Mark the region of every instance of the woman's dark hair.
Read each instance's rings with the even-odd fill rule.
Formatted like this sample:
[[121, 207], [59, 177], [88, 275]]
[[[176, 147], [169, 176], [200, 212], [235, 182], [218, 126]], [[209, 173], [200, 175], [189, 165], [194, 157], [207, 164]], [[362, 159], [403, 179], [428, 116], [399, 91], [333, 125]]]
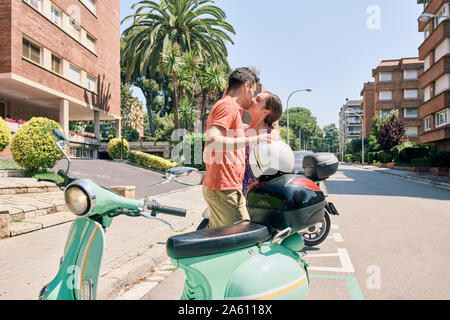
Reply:
[[265, 124], [272, 129], [276, 129], [274, 124], [281, 118], [282, 114], [282, 103], [279, 97], [276, 95], [266, 91], [266, 92], [270, 95], [266, 102], [266, 109], [271, 111], [269, 115], [268, 114], [264, 120]]

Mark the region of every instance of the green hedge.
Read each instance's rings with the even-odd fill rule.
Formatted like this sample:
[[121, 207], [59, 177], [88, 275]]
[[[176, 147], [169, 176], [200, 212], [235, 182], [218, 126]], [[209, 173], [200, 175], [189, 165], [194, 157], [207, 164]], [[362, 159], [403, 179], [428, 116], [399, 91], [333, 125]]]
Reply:
[[49, 119], [41, 117], [34, 117], [20, 128], [14, 136], [11, 145], [11, 152], [14, 160], [19, 166], [24, 167], [26, 171], [31, 172], [36, 171], [40, 169], [53, 168], [58, 160], [62, 159], [63, 155], [57, 147], [52, 132], [53, 129], [63, 130], [58, 123]]
[[373, 164], [376, 159], [377, 161], [377, 153], [375, 152], [368, 152], [367, 155], [367, 161], [369, 164]]
[[109, 142], [108, 149], [108, 154], [111, 159], [119, 159], [121, 158], [122, 146], [122, 139], [123, 141], [123, 159], [126, 159], [129, 152], [129, 145], [127, 140], [126, 139], [114, 138]]
[[145, 166], [151, 168], [164, 172], [165, 172], [169, 169], [176, 167], [180, 167], [181, 165], [172, 162], [164, 159], [160, 157], [152, 155], [137, 151], [133, 151], [128, 154], [128, 159], [130, 162]]
[[413, 146], [415, 147], [411, 147], [405, 148], [400, 151], [396, 160], [397, 162], [412, 163], [411, 161], [414, 159], [423, 158], [424, 158], [428, 157], [429, 153], [429, 151], [427, 147], [421, 146]]
[[429, 166], [430, 161], [429, 160], [429, 159], [425, 157], [423, 158], [419, 158], [413, 159], [411, 160], [411, 164], [415, 166]]
[[436, 152], [434, 149], [429, 158], [430, 162], [430, 166], [435, 167], [450, 167], [450, 150], [444, 150], [440, 152]]
[[352, 156], [354, 155], [350, 154], [346, 154], [344, 157], [344, 161], [347, 162], [352, 162]]
[[2, 151], [9, 145], [11, 137], [11, 132], [5, 121], [0, 116], [0, 152]]
[[393, 161], [394, 159], [393, 155], [389, 153], [382, 151], [381, 151], [377, 153], [377, 159], [381, 161], [381, 163], [389, 163]]

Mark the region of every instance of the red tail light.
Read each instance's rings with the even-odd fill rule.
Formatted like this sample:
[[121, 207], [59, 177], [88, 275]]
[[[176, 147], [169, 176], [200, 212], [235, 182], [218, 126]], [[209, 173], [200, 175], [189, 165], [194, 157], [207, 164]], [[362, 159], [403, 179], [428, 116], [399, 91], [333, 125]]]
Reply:
[[308, 179], [304, 178], [297, 178], [293, 180], [292, 183], [296, 184], [310, 190], [315, 191], [322, 191], [318, 185], [312, 181]]

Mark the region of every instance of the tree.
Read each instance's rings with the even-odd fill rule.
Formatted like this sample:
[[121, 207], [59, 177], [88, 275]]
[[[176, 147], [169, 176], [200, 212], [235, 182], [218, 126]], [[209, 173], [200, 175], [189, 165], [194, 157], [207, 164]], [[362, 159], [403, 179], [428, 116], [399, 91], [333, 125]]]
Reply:
[[[151, 79], [157, 71], [161, 71], [161, 65], [165, 55], [168, 60], [167, 53], [174, 48], [179, 48], [181, 54], [192, 52], [196, 52], [200, 58], [209, 63], [215, 63], [228, 65], [227, 57], [228, 53], [226, 46], [227, 42], [234, 44], [228, 33], [235, 34], [234, 28], [225, 21], [226, 15], [224, 11], [216, 6], [212, 5], [213, 1], [209, 0], [162, 0], [158, 3], [154, 1], [141, 1], [133, 5], [132, 9], [137, 8], [135, 13], [125, 18], [122, 23], [133, 19], [132, 25], [125, 30], [123, 34], [126, 40], [122, 56], [122, 62], [126, 69], [126, 83], [142, 77]], [[162, 68], [169, 71], [173, 82], [174, 93], [173, 110], [175, 117], [175, 122], [179, 125], [177, 119], [178, 85], [174, 70], [169, 68]]]
[[324, 137], [325, 142], [327, 151], [332, 152], [334, 153], [338, 151], [339, 147], [339, 130], [336, 126], [335, 124], [331, 124], [324, 127], [323, 130], [325, 136]]
[[123, 132], [130, 134], [125, 136], [129, 140], [137, 140], [136, 135], [137, 128], [143, 125], [143, 107], [138, 98], [133, 97], [129, 86], [121, 84], [121, 125]]
[[382, 151], [388, 152], [394, 147], [400, 144], [407, 139], [406, 132], [406, 121], [399, 119], [398, 110], [392, 110], [388, 117], [382, 119], [378, 138], [378, 142]]
[[[301, 129], [302, 146], [306, 142], [310, 141], [312, 137], [321, 132], [320, 128], [317, 124], [316, 118], [312, 116], [310, 109], [300, 107], [298, 108], [289, 108], [289, 123], [290, 141], [292, 133], [295, 138], [293, 140], [298, 141], [300, 130]], [[279, 124], [283, 127], [287, 127], [287, 117], [285, 112], [281, 118]]]

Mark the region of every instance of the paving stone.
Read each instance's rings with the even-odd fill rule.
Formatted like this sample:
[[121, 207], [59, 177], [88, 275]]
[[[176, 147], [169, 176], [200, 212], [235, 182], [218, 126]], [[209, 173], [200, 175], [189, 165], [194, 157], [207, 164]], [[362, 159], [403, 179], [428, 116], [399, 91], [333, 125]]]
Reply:
[[12, 222], [9, 227], [10, 229], [10, 233], [11, 237], [38, 230], [42, 229], [42, 224], [38, 223], [20, 222]]
[[61, 212], [59, 213], [49, 214], [28, 219], [24, 222], [27, 222], [41, 224], [43, 228], [47, 228], [53, 226], [65, 223], [72, 221], [76, 219], [75, 215], [69, 212]]

